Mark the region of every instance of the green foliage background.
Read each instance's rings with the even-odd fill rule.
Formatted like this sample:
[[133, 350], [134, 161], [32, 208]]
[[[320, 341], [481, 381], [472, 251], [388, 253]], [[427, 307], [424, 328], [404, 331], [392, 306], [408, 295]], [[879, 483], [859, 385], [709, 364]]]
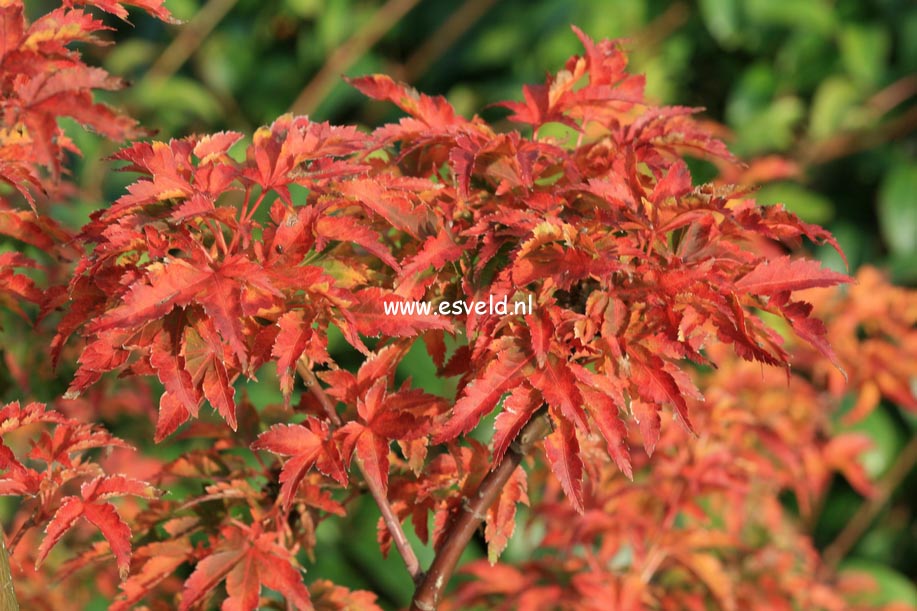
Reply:
[[[130, 80], [132, 87], [108, 96], [163, 138], [228, 129], [249, 132], [292, 108], [316, 119], [373, 125], [398, 116], [391, 108], [364, 99], [339, 77], [384, 71], [426, 92], [446, 95], [460, 112], [499, 121], [506, 111], [485, 106], [503, 99], [519, 99], [522, 83], [537, 82], [582, 49], [568, 26], [575, 23], [591, 37], [628, 37], [633, 70], [647, 73], [649, 96], [663, 103], [705, 106], [707, 116], [727, 126], [732, 150], [747, 157], [780, 153], [804, 167], [801, 180], [768, 185], [757, 196], [764, 203], [781, 201], [808, 221], [824, 224], [837, 235], [854, 269], [866, 262], [888, 268], [897, 282], [915, 286], [917, 277], [917, 4], [907, 0], [714, 0], [684, 1], [584, 0], [167, 0], [166, 5], [186, 24], [170, 27], [136, 14], [133, 29], [112, 19], [116, 46], [84, 49], [89, 59]], [[412, 587], [396, 556], [381, 561], [375, 541], [376, 512], [367, 504], [345, 522], [328, 522], [319, 531], [319, 545], [311, 575], [377, 591], [387, 605], [405, 605]], [[870, 571], [882, 586], [881, 598], [917, 602], [917, 527], [915, 521], [917, 474], [913, 469], [845, 562]], [[129, 177], [112, 173], [103, 158], [114, 147], [76, 129], [72, 132], [85, 155], [72, 161], [83, 204], [55, 209], [67, 222], [78, 226], [99, 203], [116, 199]], [[859, 426], [873, 437], [876, 447], [867, 464], [871, 475], [881, 478], [917, 428], [917, 421], [893, 405], [884, 405]], [[831, 543], [863, 501], [841, 480], [835, 482], [812, 533], [819, 548]], [[409, 369], [416, 383], [436, 392], [447, 392], [418, 355]], [[509, 561], [529, 555], [537, 538], [519, 533], [506, 554]], [[256, 405], [279, 401], [270, 378], [248, 390]], [[45, 12], [51, 3], [40, 0], [28, 3], [33, 16]], [[820, 254], [830, 266], [843, 266], [826, 251]], [[469, 557], [484, 555], [480, 545], [467, 551]], [[110, 423], [117, 435], [129, 423]], [[701, 179], [711, 168], [695, 167]]]

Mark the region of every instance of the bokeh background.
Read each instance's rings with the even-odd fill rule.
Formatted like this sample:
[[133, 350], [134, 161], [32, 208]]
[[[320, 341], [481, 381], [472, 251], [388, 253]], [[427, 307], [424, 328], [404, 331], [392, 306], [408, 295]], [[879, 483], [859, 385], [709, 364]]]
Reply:
[[[634, 72], [646, 73], [648, 94], [658, 102], [705, 107], [705, 117], [717, 122], [734, 152], [749, 159], [778, 155], [796, 166], [795, 176], [765, 185], [756, 196], [763, 203], [783, 202], [807, 221], [825, 225], [836, 234], [854, 270], [865, 263], [883, 267], [899, 285], [917, 286], [917, 4], [911, 0], [702, 0], [695, 2], [659, 0], [167, 0], [166, 4], [184, 25], [166, 25], [133, 13], [133, 27], [112, 19], [117, 46], [84, 49], [88, 59], [131, 81], [131, 87], [107, 96], [163, 138], [230, 129], [248, 133], [288, 111], [334, 122], [373, 126], [398, 116], [394, 108], [365, 100], [340, 77], [383, 71], [428, 93], [445, 95], [463, 115], [479, 114], [499, 124], [506, 111], [488, 105], [501, 100], [521, 98], [521, 84], [540, 81], [581, 48], [569, 25], [576, 24], [593, 38], [626, 38]], [[917, 505], [914, 439], [917, 421], [895, 405], [884, 404], [856, 426], [875, 440], [866, 465], [871, 476], [890, 484], [867, 529], [846, 545], [844, 564], [867, 570], [878, 580], [885, 595], [917, 604]], [[397, 558], [382, 561], [375, 541], [376, 511], [369, 503], [346, 520], [322, 529], [313, 573], [350, 586], [375, 590], [385, 605], [402, 605], [411, 588]], [[116, 174], [103, 159], [114, 147], [77, 129], [72, 132], [85, 156], [72, 162], [83, 205], [55, 208], [63, 221], [78, 226], [99, 203], [117, 198], [129, 177]], [[810, 530], [821, 550], [835, 542], [849, 521], [868, 504], [839, 478]], [[417, 384], [445, 391], [419, 360], [410, 370]], [[250, 389], [255, 402], [276, 401], [267, 385]], [[713, 176], [713, 167], [694, 162], [692, 168], [699, 182]], [[524, 541], [512, 543], [506, 555], [510, 561], [527, 553]], [[827, 251], [815, 253], [829, 265], [843, 269], [839, 258]], [[34, 15], [44, 13], [51, 5], [39, 0], [27, 4]], [[483, 548], [474, 545], [467, 556], [483, 557]]]

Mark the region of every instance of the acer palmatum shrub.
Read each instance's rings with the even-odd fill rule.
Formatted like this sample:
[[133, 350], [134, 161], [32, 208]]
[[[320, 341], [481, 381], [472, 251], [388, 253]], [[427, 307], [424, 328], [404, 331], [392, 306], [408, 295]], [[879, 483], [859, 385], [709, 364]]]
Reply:
[[[741, 185], [742, 167], [690, 108], [653, 106], [643, 98], [643, 78], [626, 73], [626, 56], [614, 41], [593, 42], [575, 27], [585, 52], [507, 107], [519, 129], [500, 133], [481, 119], [457, 116], [445, 99], [421, 94], [382, 75], [350, 80], [365, 95], [398, 105], [407, 117], [370, 132], [285, 115], [250, 137], [230, 132], [150, 143], [131, 119], [94, 100], [93, 90], [119, 88], [119, 80], [84, 63], [74, 43], [97, 43], [105, 24], [82, 4], [126, 17], [122, 2], [87, 0], [26, 22], [21, 1], [0, 4], [3, 128], [0, 132], [0, 177], [13, 188], [3, 192], [0, 231], [11, 248], [0, 254], [0, 294], [6, 314], [4, 361], [19, 397], [0, 410], [0, 492], [20, 499], [6, 528], [13, 587], [23, 609], [83, 608], [101, 594], [113, 608], [377, 609], [376, 593], [355, 591], [308, 573], [322, 522], [343, 519], [359, 496], [370, 495], [379, 509], [378, 541], [384, 554], [394, 547], [415, 585], [411, 608], [602, 609], [859, 609], [871, 583], [823, 562], [803, 527], [836, 472], [866, 496], [873, 488], [858, 460], [868, 441], [831, 424], [843, 393], [859, 393], [851, 418], [862, 417], [883, 397], [917, 410], [908, 379], [915, 375], [917, 298], [867, 268], [850, 289], [799, 295], [851, 280], [801, 255], [802, 241], [836, 245], [830, 234], [777, 207], [756, 206], [748, 186], [694, 183], [683, 156], [712, 160]], [[140, 177], [78, 231], [52, 220], [74, 192], [65, 161], [77, 148], [58, 122], [62, 116], [127, 145], [112, 158]], [[491, 299], [534, 303], [533, 313], [387, 314], [386, 302]], [[395, 374], [414, 345], [423, 345], [440, 377], [456, 381], [454, 398], [434, 395]], [[526, 505], [526, 561], [503, 564], [499, 559], [516, 529], [518, 505]], [[173, 451], [145, 456], [101, 425], [126, 419], [138, 446], [151, 437]], [[255, 407], [244, 389], [255, 381], [278, 384], [284, 404]], [[465, 576], [449, 590], [461, 554], [481, 529], [489, 557], [458, 569]], [[68, 390], [49, 404], [30, 400], [56, 379], [48, 364], [68, 374]], [[339, 332], [360, 357], [352, 366], [329, 347], [329, 333]], [[422, 567], [406, 529], [435, 551], [432, 564]], [[129, 1], [165, 21], [171, 17], [157, 0]]]

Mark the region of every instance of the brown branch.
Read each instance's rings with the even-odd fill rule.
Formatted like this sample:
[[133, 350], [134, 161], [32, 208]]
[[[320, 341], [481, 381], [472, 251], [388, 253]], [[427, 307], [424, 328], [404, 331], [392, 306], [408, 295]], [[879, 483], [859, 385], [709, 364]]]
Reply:
[[150, 81], [161, 80], [167, 78], [176, 72], [195, 52], [210, 33], [236, 3], [238, 0], [209, 0], [205, 5], [186, 26], [180, 29], [179, 33], [173, 41], [163, 52], [147, 72], [145, 80]]
[[443, 543], [437, 552], [432, 564], [415, 592], [411, 607], [411, 611], [431, 611], [435, 610], [465, 548], [484, 518], [487, 511], [501, 493], [506, 483], [524, 458], [538, 441], [547, 435], [550, 430], [550, 423], [547, 413], [543, 412], [528, 423], [522, 430], [504, 456], [500, 464], [483, 479], [474, 495], [468, 499], [451, 521]]
[[293, 114], [308, 114], [313, 112], [339, 77], [344, 72], [367, 51], [409, 11], [417, 4], [420, 0], [389, 0], [376, 11], [362, 27], [332, 53], [321, 69], [304, 88], [289, 108]]
[[893, 464], [877, 484], [876, 494], [864, 503], [833, 542], [826, 547], [822, 555], [823, 562], [829, 567], [834, 568], [840, 563], [868, 529], [874, 519], [885, 506], [892, 494], [917, 463], [917, 437], [913, 437], [903, 449]]
[[[410, 576], [415, 583], [419, 583], [423, 576], [418, 558], [406, 536], [400, 521], [391, 506], [385, 492], [372, 478], [366, 477], [362, 463], [357, 459], [356, 464], [374, 500], [378, 506], [384, 522], [401, 557]], [[335, 409], [335, 404], [320, 385], [315, 375], [301, 359], [297, 364], [297, 369], [312, 394], [319, 402], [335, 426], [341, 426], [341, 420]]]

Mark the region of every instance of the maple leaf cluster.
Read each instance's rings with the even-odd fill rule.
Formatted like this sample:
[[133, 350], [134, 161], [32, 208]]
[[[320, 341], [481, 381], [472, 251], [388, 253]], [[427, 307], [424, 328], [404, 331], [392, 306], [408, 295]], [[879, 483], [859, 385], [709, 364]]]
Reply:
[[[120, 474], [109, 475], [88, 456], [89, 451], [97, 448], [132, 447], [97, 426], [76, 421], [55, 410], [47, 410], [43, 403], [31, 403], [23, 407], [18, 401], [3, 406], [0, 413], [0, 467], [4, 472], [0, 485], [0, 494], [19, 496], [29, 500], [19, 513], [25, 519], [11, 539], [13, 547], [26, 528], [47, 522], [44, 539], [38, 548], [35, 563], [39, 565], [67, 531], [83, 518], [100, 530], [116, 560], [122, 578], [127, 577], [130, 561], [130, 528], [120, 517], [115, 507], [107, 499], [117, 496], [130, 495], [152, 499], [157, 493], [149, 484]], [[42, 468], [35, 469], [19, 460], [5, 441], [7, 436], [16, 437], [20, 429], [28, 430], [31, 425], [40, 423], [54, 428], [42, 431], [37, 440], [32, 441], [27, 457], [30, 462], [38, 463]], [[78, 494], [63, 495], [75, 482], [83, 480]]]
[[[80, 155], [79, 149], [60, 124], [60, 118], [68, 118], [85, 128], [117, 142], [145, 134], [132, 118], [95, 99], [95, 91], [120, 89], [124, 83], [100, 68], [87, 65], [79, 52], [72, 47], [76, 44], [103, 45], [108, 43], [99, 35], [113, 29], [90, 11], [73, 5], [89, 5], [125, 19], [128, 14], [123, 4], [140, 7], [160, 19], [171, 21], [171, 16], [159, 0], [135, 0], [127, 3], [114, 0], [87, 0], [67, 3], [31, 22], [27, 22], [23, 1], [4, 2], [0, 8], [0, 113], [0, 181], [14, 190], [36, 212], [48, 202], [71, 195], [75, 186], [61, 179], [67, 154]], [[0, 235], [9, 237], [23, 245], [47, 252], [58, 250], [58, 256], [73, 256], [72, 250], [63, 246], [72, 236], [47, 214], [37, 215], [17, 208], [9, 197], [0, 199]], [[51, 277], [56, 272], [17, 252], [5, 252], [0, 255], [0, 304], [26, 318], [22, 303], [41, 305], [46, 301], [31, 275], [16, 270], [39, 270]]]
[[[48, 185], [56, 187], [61, 175], [65, 153], [80, 153], [78, 149], [59, 124], [59, 118], [66, 117], [112, 140], [120, 141], [143, 134], [134, 120], [107, 105], [94, 100], [93, 90], [115, 90], [124, 84], [103, 70], [84, 63], [80, 54], [69, 45], [76, 43], [105, 44], [98, 34], [113, 29], [89, 11], [71, 6], [77, 4], [94, 6], [122, 18], [128, 16], [123, 4], [139, 6], [161, 19], [172, 20], [161, 0], [135, 0], [129, 3], [110, 0], [88, 0], [79, 2], [69, 2], [29, 23], [25, 19], [23, 2], [4, 2], [0, 10], [0, 27], [4, 33], [0, 51], [3, 127], [0, 131], [0, 179], [14, 187], [34, 206], [35, 202], [32, 191], [45, 194]], [[45, 179], [44, 172], [50, 173], [50, 180]]]
[[[776, 365], [788, 363], [781, 338], [752, 313], [752, 307], [783, 317], [798, 334], [829, 354], [822, 330], [803, 303], [791, 300], [792, 291], [846, 282], [847, 278], [804, 259], [765, 256], [746, 245], [754, 239], [834, 241], [829, 234], [776, 207], [760, 208], [734, 188], [694, 187], [680, 151], [726, 157], [726, 149], [690, 119], [691, 109], [655, 109], [642, 103], [642, 80], [626, 74], [623, 53], [609, 41], [596, 45], [580, 33], [587, 52], [544, 86], [525, 89], [527, 106], [507, 103], [535, 135], [497, 134], [481, 120], [459, 118], [445, 100], [417, 94], [383, 76], [352, 80], [364, 94], [398, 103], [411, 117], [368, 134], [288, 115], [256, 132], [241, 161], [229, 154], [242, 135], [233, 133], [133, 145], [113, 157], [141, 176], [114, 205], [96, 213], [79, 237], [94, 248], [79, 263], [68, 289], [69, 307], [54, 341], [54, 355], [76, 329], [88, 339], [69, 393], [74, 396], [112, 369], [157, 376], [164, 387], [156, 436], [162, 440], [209, 403], [235, 429], [234, 381], [254, 377], [263, 364], [275, 362], [284, 396], [291, 396], [296, 368], [321, 369], [334, 398], [349, 408], [338, 436], [344, 459], [354, 447], [384, 490], [387, 442], [424, 438], [437, 445], [471, 431], [507, 392], [511, 396], [496, 423], [494, 461], [542, 404], [547, 404], [556, 429], [547, 439], [548, 456], [575, 506], [582, 508], [580, 463], [575, 432], [600, 432], [625, 473], [631, 460], [622, 445], [622, 413], [638, 417], [648, 453], [657, 445], [660, 409], [671, 407], [690, 430], [685, 397], [698, 395], [680, 362], [710, 363], [701, 351], [716, 340], [732, 343], [741, 356]], [[442, 372], [461, 376], [458, 399], [452, 410], [422, 393], [388, 390], [398, 358], [386, 357], [367, 383], [347, 393], [342, 369], [327, 352], [327, 331], [334, 325], [353, 347], [372, 358], [421, 336]], [[381, 310], [384, 300], [441, 299], [450, 292], [468, 296], [533, 294], [537, 311], [526, 317], [468, 314], [463, 321], [436, 316], [389, 316]], [[576, 146], [537, 133], [548, 120], [570, 125], [580, 132]], [[466, 338], [445, 363], [446, 334]], [[378, 339], [374, 352], [365, 343], [366, 336]]]
[[[23, 391], [42, 360], [74, 373], [53, 409], [10, 402], [0, 412], [0, 494], [23, 497], [9, 547], [28, 562], [17, 587], [23, 600], [43, 609], [45, 559], [69, 585], [89, 566], [114, 610], [134, 607], [201, 609], [219, 599], [224, 609], [254, 609], [279, 594], [295, 609], [376, 609], [375, 594], [301, 576], [317, 550], [316, 530], [324, 520], [349, 515], [354, 497], [367, 490], [380, 508], [379, 543], [384, 554], [394, 544], [418, 586], [415, 609], [438, 604], [453, 566], [422, 573], [401, 527], [404, 522], [441, 557], [455, 557], [481, 523], [490, 565], [470, 564], [456, 604], [495, 603], [527, 609], [564, 607], [565, 601], [616, 600], [621, 608], [703, 608], [709, 600], [728, 610], [766, 599], [776, 608], [844, 608], [844, 593], [820, 573], [819, 558], [777, 499], [791, 490], [806, 516], [836, 471], [865, 495], [872, 487], [858, 461], [866, 443], [829, 427], [848, 370], [862, 416], [883, 397], [913, 409], [915, 297], [866, 270], [850, 291], [799, 296], [851, 280], [799, 255], [803, 240], [838, 247], [830, 234], [777, 206], [757, 206], [745, 186], [693, 183], [685, 156], [714, 160], [731, 177], [738, 163], [690, 107], [656, 107], [643, 99], [643, 77], [628, 74], [625, 54], [615, 41], [595, 42], [574, 28], [585, 49], [542, 85], [524, 87], [522, 102], [503, 102], [519, 129], [500, 133], [480, 117], [462, 118], [447, 102], [380, 75], [349, 80], [368, 97], [396, 104], [407, 116], [369, 132], [286, 114], [247, 137], [235, 132], [144, 142], [134, 121], [92, 100], [92, 90], [119, 87], [117, 80], [83, 63], [72, 42], [95, 42], [106, 26], [80, 3], [126, 18], [124, 3], [171, 21], [159, 0], [92, 1], [66, 4], [29, 24], [18, 1], [3, 5], [1, 178], [17, 190], [0, 203], [0, 233], [24, 245], [55, 254], [42, 282], [19, 270], [39, 265], [20, 253], [0, 253], [0, 305], [53, 335], [28, 364], [3, 355]], [[77, 151], [57, 122], [67, 116], [113, 140], [134, 139], [111, 158], [136, 178], [117, 201], [96, 211], [77, 234], [55, 224], [43, 209], [68, 189], [63, 155]], [[489, 298], [534, 302], [526, 315], [467, 312], [459, 316], [386, 314], [384, 303]], [[555, 552], [515, 568], [497, 563], [514, 533], [520, 503], [546, 531], [540, 545]], [[127, 412], [150, 437], [177, 449], [170, 461], [139, 458], [92, 420], [114, 421]], [[454, 399], [432, 394], [399, 375], [413, 346], [424, 347], [439, 376], [455, 384]], [[275, 382], [283, 404], [255, 407], [245, 388]], [[90, 552], [61, 562], [51, 550], [95, 537], [87, 523], [102, 533]], [[769, 162], [749, 168], [760, 180], [788, 169]], [[338, 332], [358, 357], [357, 365], [328, 339]], [[37, 425], [45, 428], [26, 456], [17, 450]], [[870, 367], [856, 364], [866, 349]]]
[[[720, 346], [711, 351], [719, 367], [695, 378], [707, 401], [694, 406], [696, 437], [681, 427], [665, 427], [656, 454], [634, 461], [634, 483], [623, 478], [595, 437], [580, 438], [591, 485], [586, 492], [588, 510], [580, 515], [563, 498], [563, 488], [550, 478], [528, 484], [545, 491], [526, 523], [523, 538], [538, 531], [536, 558], [516, 566], [475, 561], [461, 570], [475, 579], [461, 583], [454, 609], [477, 605], [528, 610], [593, 608], [569, 601], [596, 600], [615, 608], [701, 609], [712, 603], [723, 609], [871, 609], [850, 594], [877, 587], [858, 573], [827, 574], [812, 541], [800, 531], [798, 520], [809, 520], [827, 494], [831, 478], [837, 473], [867, 499], [877, 493], [860, 460], [871, 447], [870, 437], [847, 429], [845, 423], [862, 416], [874, 406], [868, 384], [859, 390], [858, 406], [841, 419], [837, 418], [844, 395], [832, 393], [830, 386], [837, 383], [830, 361], [802, 351], [788, 378], [781, 370], [761, 368], [731, 355]], [[895, 304], [890, 326], [901, 325], [899, 339], [871, 336], [859, 341], [876, 353], [903, 358], [915, 336], [915, 294], [890, 285], [876, 269], [863, 268], [847, 294], [824, 290], [810, 295], [830, 337], [845, 338], [849, 324], [878, 324], [878, 313]], [[885, 376], [883, 386], [893, 389], [915, 377], [914, 359]], [[863, 358], [863, 346], [859, 352], [840, 350], [838, 360], [847, 371], [856, 371]], [[782, 501], [791, 494], [800, 508], [798, 517]], [[891, 604], [888, 609], [908, 609], [909, 605]], [[640, 437], [633, 426], [628, 437]]]

